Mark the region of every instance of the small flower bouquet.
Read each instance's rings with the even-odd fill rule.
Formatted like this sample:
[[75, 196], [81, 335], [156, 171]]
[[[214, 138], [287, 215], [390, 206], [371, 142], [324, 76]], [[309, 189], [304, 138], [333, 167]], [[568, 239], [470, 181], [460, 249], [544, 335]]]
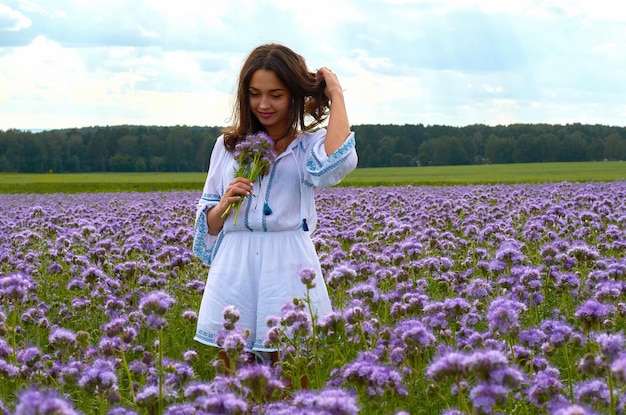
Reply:
[[[274, 142], [270, 136], [263, 132], [255, 134], [249, 135], [243, 140], [236, 144], [233, 155], [238, 164], [235, 170], [235, 177], [244, 177], [253, 182], [264, 175], [269, 173], [270, 169], [276, 158], [274, 150]], [[231, 209], [236, 208], [234, 222], [236, 226], [239, 211], [244, 198], [240, 198], [240, 200], [231, 203], [222, 215], [223, 218], [228, 214]]]

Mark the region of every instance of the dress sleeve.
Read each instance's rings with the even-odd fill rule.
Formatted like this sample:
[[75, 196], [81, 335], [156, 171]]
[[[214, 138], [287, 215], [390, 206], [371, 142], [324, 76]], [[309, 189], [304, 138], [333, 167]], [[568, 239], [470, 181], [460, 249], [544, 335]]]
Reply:
[[197, 205], [194, 229], [193, 253], [209, 266], [211, 262], [213, 249], [220, 235], [209, 235], [206, 212], [210, 209], [218, 204], [223, 193], [222, 178], [223, 164], [226, 153], [222, 135], [217, 140], [211, 155], [207, 178], [204, 185], [202, 195]]
[[355, 137], [354, 132], [351, 132], [342, 145], [335, 152], [328, 156], [325, 151], [324, 144], [326, 135], [325, 130], [320, 130], [324, 133], [317, 136], [307, 157], [306, 166], [307, 178], [314, 187], [329, 187], [337, 184], [349, 173], [356, 168], [358, 160], [355, 144]]

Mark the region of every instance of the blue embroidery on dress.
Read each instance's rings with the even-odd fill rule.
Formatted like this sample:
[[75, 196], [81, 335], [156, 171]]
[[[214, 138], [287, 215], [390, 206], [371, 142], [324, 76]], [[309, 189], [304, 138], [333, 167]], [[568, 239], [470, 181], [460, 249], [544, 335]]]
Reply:
[[201, 214], [194, 227], [194, 236], [193, 250], [194, 254], [204, 262], [210, 265], [210, 251], [205, 250], [205, 244], [206, 236], [204, 236], [208, 234], [208, 227], [205, 220], [203, 218], [204, 215]]
[[213, 248], [211, 250], [211, 261], [216, 256], [223, 239], [225, 234], [226, 233], [222, 230], [218, 235], [218, 237], [215, 243]]
[[206, 220], [205, 209], [198, 219], [194, 227], [194, 236], [193, 251], [195, 255], [208, 265], [210, 265], [212, 256], [213, 247], [206, 247], [206, 240], [208, 233], [208, 226]]
[[219, 346], [217, 344], [217, 337], [215, 333], [213, 333], [200, 329], [198, 329], [195, 336], [196, 340], [199, 340], [215, 346]]
[[261, 339], [257, 339], [253, 342], [248, 342], [247, 346], [249, 350], [253, 350], [270, 352], [279, 350], [275, 347], [268, 347], [265, 345], [265, 341]]
[[194, 225], [194, 238], [192, 250], [195, 255], [202, 260], [205, 264], [210, 265], [217, 252], [223, 238], [224, 234], [223, 230], [219, 233], [216, 240], [212, 246], [207, 246], [209, 243], [207, 239], [209, 235], [208, 230], [208, 225], [206, 221], [206, 211], [213, 205], [207, 205]]
[[207, 202], [215, 202], [215, 201], [219, 202], [219, 201], [221, 198], [222, 197], [218, 194], [214, 193], [203, 193], [201, 199]]
[[[201, 329], [197, 329], [194, 339], [203, 343], [217, 347], [219, 347], [217, 342], [218, 334], [214, 332], [210, 332], [206, 330]], [[243, 348], [247, 351], [257, 350], [258, 351], [265, 351], [270, 352], [279, 350], [275, 347], [267, 347], [264, 340], [260, 338], [256, 338], [255, 340], [248, 340]]]
[[306, 186], [310, 188], [313, 188], [314, 187], [313, 183], [310, 182], [306, 180], [302, 180], [304, 181], [302, 183]]
[[342, 146], [330, 155], [327, 161], [328, 162], [332, 162], [336, 159], [343, 157], [352, 150], [355, 146], [355, 140], [354, 135], [351, 135], [342, 145]]
[[[317, 167], [322, 167], [323, 164], [321, 160], [319, 160], [319, 159], [313, 150], [311, 152], [311, 156], [309, 159], [309, 161], [313, 167], [313, 163], [314, 161], [317, 165]], [[313, 168], [315, 168], [314, 166]]]
[[249, 225], [249, 214], [251, 206], [251, 201], [252, 197], [251, 196], [247, 196], [246, 195], [244, 205], [245, 203], [245, 209], [244, 222], [245, 226], [249, 231], [253, 231], [253, 230]]
[[[278, 159], [274, 164], [271, 169], [270, 178], [269, 177], [265, 198], [265, 203], [269, 203], [270, 195], [276, 170], [276, 165], [283, 159]], [[267, 215], [264, 214], [262, 220], [262, 224], [264, 232], [268, 232], [267, 225]]]
[[318, 171], [317, 172], [312, 159], [313, 157], [317, 158], [316, 157], [312, 150], [312, 153], [307, 162], [307, 166], [311, 172], [311, 175], [316, 176], [321, 176], [343, 164], [348, 153], [350, 153], [355, 146], [355, 142], [354, 135], [352, 135], [342, 144], [343, 145], [330, 155], [326, 161], [326, 166]]

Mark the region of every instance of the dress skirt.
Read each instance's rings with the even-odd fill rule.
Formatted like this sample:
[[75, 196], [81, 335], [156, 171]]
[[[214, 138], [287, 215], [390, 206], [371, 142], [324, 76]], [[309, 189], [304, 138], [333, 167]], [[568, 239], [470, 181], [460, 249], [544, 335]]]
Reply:
[[308, 233], [300, 230], [264, 232], [239, 231], [226, 233], [211, 264], [198, 316], [198, 323], [195, 340], [208, 345], [217, 346], [217, 334], [223, 330], [223, 311], [228, 306], [234, 306], [240, 312], [240, 318], [236, 325], [238, 329], [250, 331], [246, 347], [247, 351], [276, 351], [276, 347], [265, 347], [265, 338], [269, 328], [266, 321], [269, 316], [280, 316], [281, 307], [295, 298], [305, 298], [306, 286], [300, 281], [299, 270], [305, 267], [316, 269], [315, 287], [308, 291], [313, 311], [319, 318], [332, 311], [327, 289], [323, 279], [319, 260], [314, 246]]

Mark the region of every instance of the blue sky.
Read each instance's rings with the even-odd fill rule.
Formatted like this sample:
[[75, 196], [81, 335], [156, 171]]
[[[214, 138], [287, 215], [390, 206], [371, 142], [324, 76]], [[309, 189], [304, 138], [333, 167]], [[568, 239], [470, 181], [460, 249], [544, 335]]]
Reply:
[[32, 0], [0, 0], [0, 130], [75, 127], [128, 124], [157, 125], [228, 125], [238, 72], [247, 54], [258, 44], [273, 42], [285, 44], [304, 56], [311, 70], [326, 65], [339, 75], [346, 97], [350, 120], [354, 124], [399, 124], [450, 125], [532, 123], [626, 125], [626, 15], [614, 0], [465, 0], [317, 0], [311, 3], [288, 0]]

